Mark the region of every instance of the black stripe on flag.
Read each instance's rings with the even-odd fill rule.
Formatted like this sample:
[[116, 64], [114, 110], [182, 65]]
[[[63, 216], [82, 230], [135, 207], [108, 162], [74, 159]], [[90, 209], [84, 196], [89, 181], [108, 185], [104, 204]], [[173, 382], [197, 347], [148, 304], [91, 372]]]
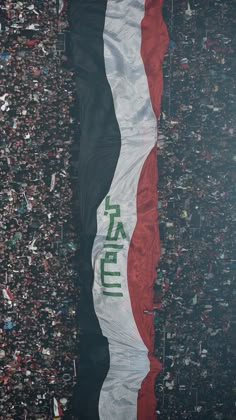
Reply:
[[74, 65], [79, 106], [80, 134], [79, 169], [78, 173], [79, 181], [79, 189], [78, 193], [79, 207], [80, 241], [79, 271], [81, 290], [78, 318], [81, 333], [79, 355], [79, 381], [74, 390], [73, 403], [74, 415], [78, 416], [80, 420], [99, 420], [98, 405], [100, 391], [109, 368], [109, 353], [107, 339], [102, 334], [94, 309], [92, 291], [94, 275], [91, 263], [91, 256], [92, 248], [97, 229], [96, 214], [97, 209], [109, 190], [113, 177], [119, 156], [121, 144], [121, 136], [115, 113], [112, 95], [105, 71], [103, 35], [107, 2], [103, 0], [70, 0], [70, 22], [72, 53]]

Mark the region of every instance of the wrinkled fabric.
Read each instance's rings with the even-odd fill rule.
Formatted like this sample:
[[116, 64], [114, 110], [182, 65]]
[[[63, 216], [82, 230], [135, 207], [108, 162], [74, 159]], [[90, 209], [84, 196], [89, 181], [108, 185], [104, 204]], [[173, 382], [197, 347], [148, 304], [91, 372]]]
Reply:
[[[152, 420], [155, 415], [154, 379], [161, 365], [152, 361], [153, 341], [153, 324], [142, 315], [146, 305], [152, 305], [152, 287], [155, 276], [155, 268], [159, 255], [159, 239], [157, 227], [156, 158], [157, 126], [162, 88], [161, 62], [167, 42], [167, 36], [161, 13], [162, 1], [138, 0], [79, 1], [73, 0], [71, 8], [72, 46], [80, 107], [80, 125], [79, 188], [81, 235], [80, 270], [81, 297], [78, 317], [82, 332], [81, 339], [81, 375], [74, 394], [75, 413], [82, 419]], [[148, 376], [151, 359], [152, 374]], [[139, 410], [139, 390], [142, 405]], [[94, 346], [86, 350], [86, 343]], [[99, 355], [96, 367], [96, 351]], [[92, 386], [88, 394], [89, 382]]]
[[[149, 407], [145, 412], [145, 404], [141, 405], [143, 411], [138, 413], [138, 395], [143, 381], [150, 369], [149, 351], [152, 352], [153, 342], [153, 326], [143, 321], [143, 303], [152, 305], [152, 286], [155, 276], [155, 268], [159, 255], [159, 237], [157, 228], [156, 157], [157, 123], [162, 87], [161, 62], [167, 41], [166, 28], [162, 21], [160, 2], [147, 2], [139, 1], [108, 1], [107, 6], [104, 31], [104, 50], [106, 74], [111, 88], [115, 111], [121, 134], [121, 150], [109, 192], [99, 207], [97, 213], [97, 233], [93, 248], [94, 285], [93, 289], [94, 307], [104, 336], [108, 337], [110, 358], [110, 369], [102, 387], [99, 402], [100, 419], [139, 419], [155, 418], [154, 378], [151, 380], [153, 388], [148, 387], [149, 396], [143, 399]], [[109, 238], [111, 215], [117, 212], [116, 206], [120, 207], [116, 221], [117, 225], [121, 224], [123, 228], [116, 239]], [[106, 259], [106, 285], [102, 281], [102, 264]], [[154, 377], [161, 366], [154, 364]], [[117, 228], [114, 221], [113, 237]], [[139, 195], [142, 199], [138, 207]], [[147, 271], [142, 273], [145, 266]], [[130, 361], [130, 354], [134, 355]], [[157, 30], [154, 29], [158, 22]]]

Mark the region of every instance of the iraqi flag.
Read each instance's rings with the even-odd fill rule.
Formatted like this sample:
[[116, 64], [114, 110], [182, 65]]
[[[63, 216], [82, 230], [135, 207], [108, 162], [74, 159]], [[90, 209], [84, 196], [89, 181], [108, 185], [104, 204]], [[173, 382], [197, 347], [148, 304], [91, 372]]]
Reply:
[[157, 119], [159, 115], [162, 90], [162, 62], [168, 42], [168, 37], [162, 14], [162, 0], [72, 0], [70, 4], [71, 40], [79, 103], [80, 133], [78, 211], [81, 244], [79, 264], [81, 293], [78, 317], [80, 325], [79, 381], [75, 388], [73, 400], [74, 413], [81, 420], [151, 420], [155, 418], [156, 401], [154, 393], [154, 379], [162, 366], [153, 356], [154, 334], [152, 318], [143, 311], [152, 309], [153, 299], [153, 283], [156, 276], [155, 268], [160, 255], [159, 233], [157, 223]]
[[14, 298], [9, 288], [6, 288], [2, 290], [3, 296], [3, 298], [9, 301], [12, 301]]
[[59, 402], [58, 401], [54, 396], [53, 398], [53, 410], [54, 418], [61, 418], [62, 415], [63, 417], [63, 412]]
[[66, 7], [66, 0], [58, 0], [58, 12], [60, 16], [64, 11]]

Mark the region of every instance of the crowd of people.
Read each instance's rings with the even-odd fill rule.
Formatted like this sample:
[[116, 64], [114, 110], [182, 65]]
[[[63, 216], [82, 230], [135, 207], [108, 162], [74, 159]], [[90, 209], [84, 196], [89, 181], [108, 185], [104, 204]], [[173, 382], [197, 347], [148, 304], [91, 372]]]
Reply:
[[168, 50], [164, 62], [164, 91], [162, 112], [160, 120], [158, 161], [159, 173], [159, 219], [162, 251], [155, 288], [155, 304], [156, 356], [162, 361], [163, 369], [156, 382], [157, 406], [157, 418], [161, 420], [192, 419], [210, 419], [225, 420], [236, 419], [236, 387], [234, 371], [235, 361], [235, 315], [234, 311], [236, 294], [234, 282], [236, 268], [234, 227], [236, 218], [235, 209], [235, 164], [236, 158], [235, 143], [236, 127], [235, 106], [236, 84], [236, 6], [234, 1], [179, 1], [173, 2], [166, 0], [164, 11], [170, 38]]
[[[164, 89], [162, 110], [159, 123], [158, 163], [159, 173], [159, 219], [162, 253], [157, 269], [157, 278], [154, 289], [155, 301], [154, 319], [156, 336], [155, 353], [164, 366], [156, 381], [157, 418], [165, 420], [188, 419], [229, 420], [235, 418], [236, 387], [233, 368], [235, 364], [235, 319], [233, 311], [235, 303], [234, 283], [236, 264], [233, 253], [235, 247], [234, 226], [236, 217], [234, 205], [236, 188], [234, 170], [236, 156], [234, 141], [236, 130], [235, 104], [236, 86], [236, 38], [235, 34], [236, 16], [234, 0], [178, 1], [165, 0], [164, 12], [171, 40], [164, 61]], [[76, 271], [72, 262], [78, 246], [72, 211], [71, 151], [75, 129], [73, 72], [60, 65], [63, 60], [56, 48], [58, 33], [67, 28], [66, 9], [58, 10], [59, 2], [5, 0], [0, 2], [0, 137], [1, 155], [0, 168], [2, 181], [0, 219], [1, 238], [0, 247], [1, 278], [0, 373], [0, 419], [51, 419], [58, 414], [70, 419], [69, 402], [77, 373], [77, 344], [76, 307], [79, 293], [76, 287]]]
[[0, 305], [1, 316], [0, 335], [0, 419], [51, 419], [62, 412], [66, 413], [77, 371], [77, 349], [76, 298], [75, 273], [72, 262], [77, 246], [76, 233], [72, 227], [73, 219], [71, 207], [72, 196], [70, 175], [71, 171], [71, 147], [75, 125], [71, 110], [74, 105], [73, 74], [61, 66], [62, 58], [56, 48], [58, 35], [67, 28], [66, 11], [59, 8], [56, 0], [47, 1], [7, 0], [0, 2], [0, 65], [1, 75], [0, 88], [1, 188], [0, 201], [1, 256]]

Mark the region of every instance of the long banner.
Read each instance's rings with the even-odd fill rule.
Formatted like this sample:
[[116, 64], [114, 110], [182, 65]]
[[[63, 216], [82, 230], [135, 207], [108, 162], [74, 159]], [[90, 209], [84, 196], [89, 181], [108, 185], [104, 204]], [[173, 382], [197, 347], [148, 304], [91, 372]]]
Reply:
[[161, 66], [168, 39], [166, 28], [162, 16], [162, 0], [72, 0], [70, 9], [73, 53], [79, 100], [80, 124], [79, 188], [81, 239], [80, 266], [81, 295], [79, 317], [81, 337], [79, 382], [74, 393], [74, 410], [80, 419], [103, 420], [151, 420], [155, 418], [156, 399], [154, 393], [154, 382], [161, 365], [153, 356], [153, 318], [144, 314], [144, 310], [152, 308], [155, 269], [160, 253], [159, 235], [157, 221], [157, 119], [159, 114], [162, 89], [162, 73]]

